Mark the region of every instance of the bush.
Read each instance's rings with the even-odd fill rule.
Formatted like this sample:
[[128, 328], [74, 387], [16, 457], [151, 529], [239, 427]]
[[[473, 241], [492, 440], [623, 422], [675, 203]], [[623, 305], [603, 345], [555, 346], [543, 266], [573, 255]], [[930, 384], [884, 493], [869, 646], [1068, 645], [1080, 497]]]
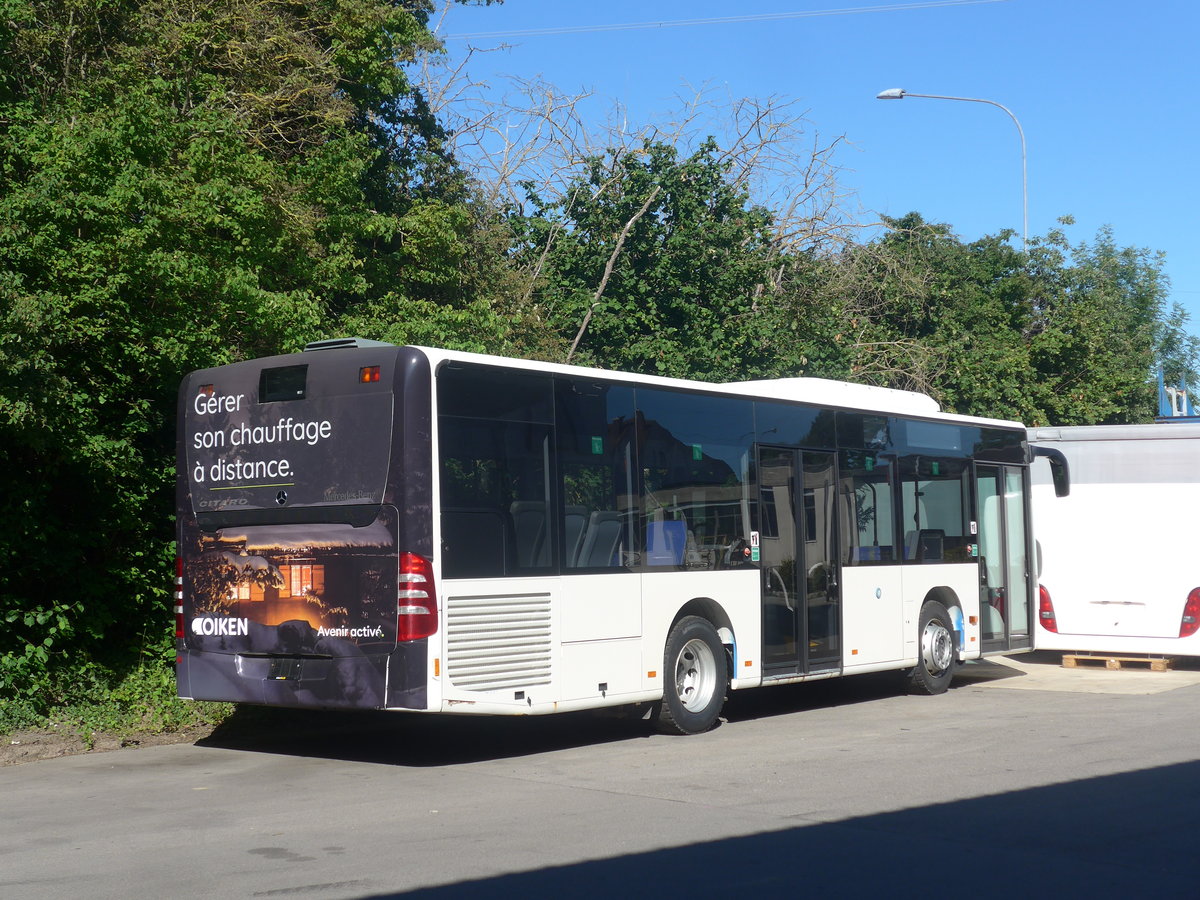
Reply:
[[64, 728], [80, 732], [86, 738], [96, 732], [120, 735], [173, 732], [191, 727], [217, 725], [233, 711], [233, 704], [192, 702], [177, 697], [174, 669], [175, 649], [173, 631], [163, 633], [152, 647], [145, 648], [136, 664], [125, 670], [91, 661], [83, 662], [76, 667], [57, 667], [52, 675], [39, 673], [34, 681], [24, 685], [19, 695], [0, 706], [0, 734], [23, 729]]

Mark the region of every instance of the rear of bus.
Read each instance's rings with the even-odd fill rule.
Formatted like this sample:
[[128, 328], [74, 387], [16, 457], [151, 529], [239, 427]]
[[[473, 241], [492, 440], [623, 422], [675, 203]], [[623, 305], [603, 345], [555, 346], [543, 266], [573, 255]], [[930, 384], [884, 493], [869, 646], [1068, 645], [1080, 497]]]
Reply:
[[432, 573], [432, 531], [429, 362], [419, 350], [353, 339], [313, 343], [304, 353], [247, 361], [191, 373], [179, 393], [176, 628], [178, 692], [187, 698], [314, 708], [426, 708], [428, 644], [438, 620]]

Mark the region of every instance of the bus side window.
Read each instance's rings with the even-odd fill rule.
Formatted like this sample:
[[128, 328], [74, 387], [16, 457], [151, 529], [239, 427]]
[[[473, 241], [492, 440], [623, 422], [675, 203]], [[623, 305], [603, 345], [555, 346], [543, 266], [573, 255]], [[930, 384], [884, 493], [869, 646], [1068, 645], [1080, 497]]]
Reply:
[[505, 574], [512, 566], [515, 550], [509, 522], [500, 509], [492, 507], [470, 508], [443, 507], [442, 530], [443, 574], [447, 577], [492, 577]]
[[639, 389], [637, 393], [638, 415], [638, 465], [642, 478], [642, 561], [647, 567], [662, 569], [710, 570], [753, 564], [747, 556], [734, 550], [750, 539], [752, 528], [749, 512], [755, 500], [750, 464], [754, 423], [752, 402], [741, 398], [700, 396], [669, 390]]
[[447, 577], [497, 577], [548, 571], [552, 559], [547, 534], [549, 451], [550, 426], [544, 424], [473, 419], [443, 416], [440, 421], [443, 574]]
[[843, 531], [847, 538], [843, 552], [843, 562], [848, 565], [894, 562], [896, 558], [895, 545], [893, 468], [888, 457], [879, 456], [872, 450], [842, 450], [840, 460]]
[[961, 459], [911, 455], [899, 459], [901, 506], [901, 518], [904, 540], [904, 560], [914, 562], [971, 562], [966, 518], [969, 507], [969, 464]]
[[581, 379], [558, 379], [556, 383], [556, 441], [562, 556], [561, 565], [564, 572], [628, 567], [634, 542], [633, 433], [633, 391], [627, 387]]

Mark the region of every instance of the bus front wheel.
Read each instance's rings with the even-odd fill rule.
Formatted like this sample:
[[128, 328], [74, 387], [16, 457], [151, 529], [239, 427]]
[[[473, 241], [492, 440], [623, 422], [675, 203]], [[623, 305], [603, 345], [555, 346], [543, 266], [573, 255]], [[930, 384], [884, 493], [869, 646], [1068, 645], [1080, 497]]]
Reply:
[[728, 682], [725, 652], [715, 628], [706, 619], [695, 616], [685, 616], [672, 627], [666, 643], [663, 668], [664, 696], [659, 705], [656, 724], [660, 732], [676, 734], [694, 734], [709, 730], [716, 722], [725, 699]]
[[918, 642], [919, 660], [909, 676], [909, 686], [912, 693], [933, 695], [945, 692], [954, 676], [957, 665], [957, 653], [952, 621], [945, 606], [939, 602], [930, 600], [923, 605], [919, 621]]

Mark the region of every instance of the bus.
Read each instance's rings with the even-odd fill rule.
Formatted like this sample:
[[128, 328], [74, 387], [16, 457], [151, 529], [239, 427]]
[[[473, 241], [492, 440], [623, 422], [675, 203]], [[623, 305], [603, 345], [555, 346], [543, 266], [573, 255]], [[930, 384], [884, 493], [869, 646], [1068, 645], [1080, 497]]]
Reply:
[[1032, 499], [1043, 563], [1035, 644], [1037, 649], [1113, 655], [1200, 656], [1200, 566], [1193, 555], [1194, 512], [1200, 500], [1200, 423], [1168, 422], [1155, 424], [1030, 428], [1028, 436], [1034, 447], [1058, 450], [1069, 462], [1072, 487], [1068, 497], [1056, 497], [1040, 466], [1033, 477]]
[[302, 352], [200, 370], [185, 377], [179, 392], [176, 632], [178, 693], [186, 698], [294, 707], [533, 715], [624, 704], [642, 709], [667, 733], [699, 733], [715, 725], [729, 690], [902, 669], [916, 693], [943, 693], [961, 661], [1031, 648], [1035, 608], [1029, 497], [1031, 451], [1020, 423], [945, 414], [929, 396], [910, 392], [808, 378], [711, 384], [347, 338], [312, 343]]

